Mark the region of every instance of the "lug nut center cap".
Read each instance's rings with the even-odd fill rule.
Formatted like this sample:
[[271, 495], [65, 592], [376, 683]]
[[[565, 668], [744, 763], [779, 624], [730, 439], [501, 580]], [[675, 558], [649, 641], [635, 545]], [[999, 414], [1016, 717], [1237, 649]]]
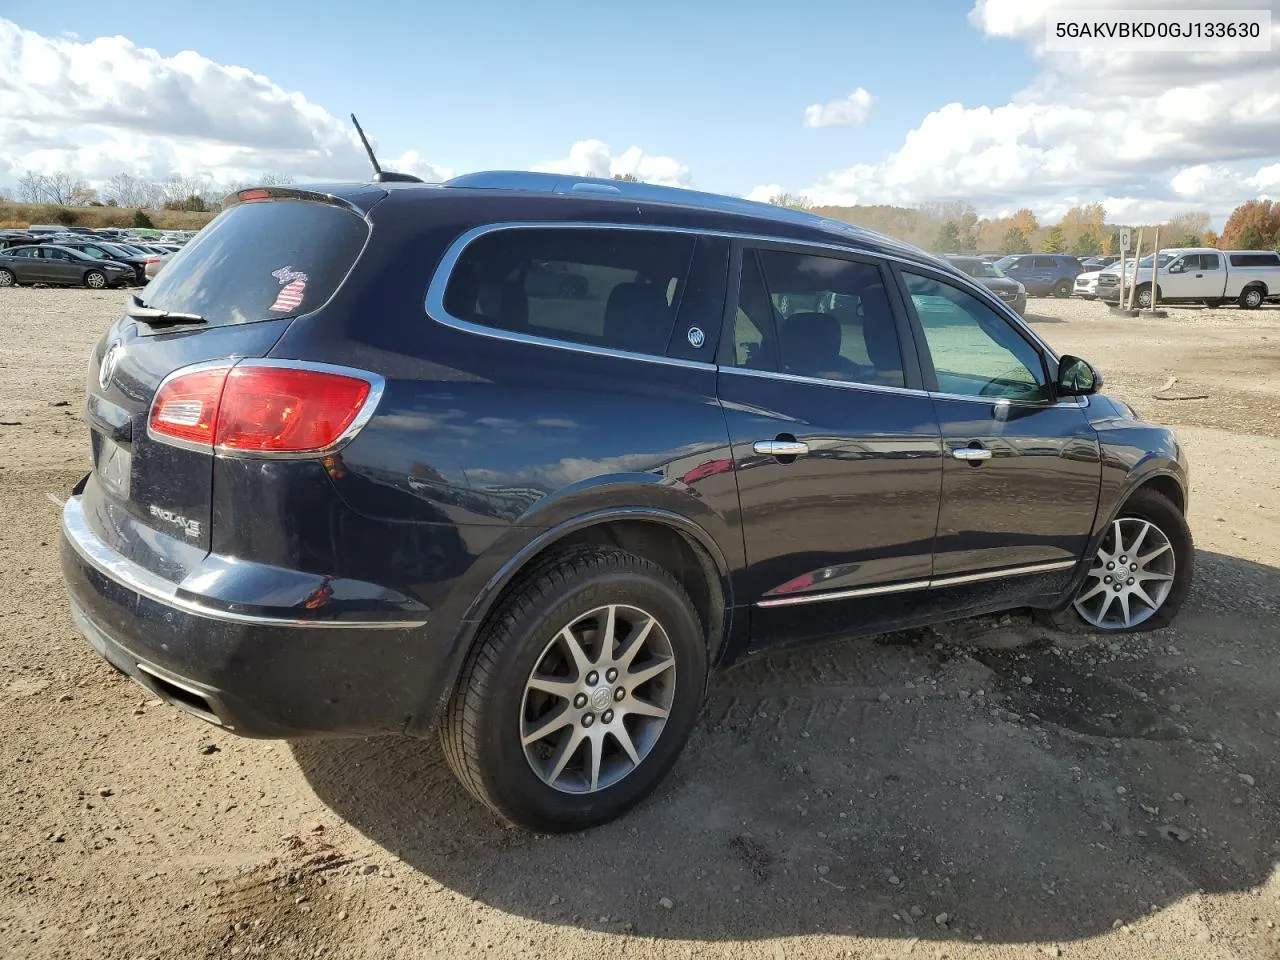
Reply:
[[589, 695], [591, 703], [597, 711], [602, 711], [610, 706], [612, 701], [612, 693], [606, 686], [601, 686], [594, 689]]

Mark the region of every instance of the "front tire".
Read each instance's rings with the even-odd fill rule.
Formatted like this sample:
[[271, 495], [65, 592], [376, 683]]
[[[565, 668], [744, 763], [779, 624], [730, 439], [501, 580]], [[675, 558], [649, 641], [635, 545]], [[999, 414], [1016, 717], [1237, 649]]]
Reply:
[[7, 269], [0, 269], [0, 287], [11, 287], [17, 285], [16, 277], [14, 273]]
[[1150, 285], [1137, 289], [1135, 296], [1135, 306], [1139, 309], [1147, 310], [1151, 308], [1153, 303], [1153, 293]]
[[1238, 304], [1241, 309], [1257, 309], [1262, 305], [1264, 298], [1264, 291], [1260, 288], [1254, 287], [1242, 291], [1238, 301]]
[[1055, 286], [1053, 292], [1054, 296], [1060, 298], [1066, 298], [1071, 296], [1073, 288], [1071, 281], [1065, 280], [1061, 280]]
[[97, 270], [89, 270], [84, 277], [84, 285], [89, 288], [97, 290], [104, 289], [109, 285], [105, 274]]
[[707, 649], [703, 628], [685, 591], [667, 571], [640, 557], [612, 547], [581, 547], [549, 558], [517, 585], [486, 622], [468, 658], [441, 727], [442, 748], [451, 768], [468, 791], [508, 821], [534, 831], [555, 832], [583, 829], [613, 820], [648, 795], [671, 768], [695, 724], [707, 681]]
[[1172, 622], [1190, 589], [1194, 562], [1194, 545], [1185, 517], [1173, 502], [1154, 490], [1140, 489], [1125, 503], [1107, 531], [1092, 562], [1091, 569], [1069, 609], [1062, 614], [1087, 630], [1112, 633], [1140, 632], [1160, 629]]

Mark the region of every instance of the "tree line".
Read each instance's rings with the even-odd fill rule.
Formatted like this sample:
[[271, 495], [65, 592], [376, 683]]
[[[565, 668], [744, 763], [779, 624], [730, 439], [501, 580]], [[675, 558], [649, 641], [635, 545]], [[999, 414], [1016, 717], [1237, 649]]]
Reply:
[[1119, 254], [1120, 226], [1143, 230], [1147, 244], [1153, 243], [1155, 227], [1159, 227], [1162, 247], [1217, 247], [1223, 249], [1280, 249], [1280, 202], [1253, 199], [1235, 208], [1220, 235], [1211, 229], [1211, 214], [1201, 211], [1184, 211], [1158, 223], [1108, 224], [1104, 204], [1096, 203], [1071, 207], [1057, 223], [1043, 223], [1026, 207], [1007, 217], [981, 218], [971, 204], [961, 201], [935, 202], [909, 208], [885, 205], [850, 206], [816, 206], [800, 195], [781, 194], [771, 199], [770, 203], [810, 211], [892, 236], [936, 253], [1016, 254], [1038, 252], [1072, 254], [1081, 257]]
[[286, 185], [293, 182], [286, 174], [265, 173], [253, 182], [218, 184], [200, 176], [174, 176], [164, 180], [152, 180], [121, 172], [111, 177], [95, 189], [85, 179], [68, 171], [39, 172], [26, 171], [19, 176], [13, 198], [21, 203], [42, 204], [58, 207], [103, 207], [200, 212], [218, 211], [226, 196], [248, 186]]

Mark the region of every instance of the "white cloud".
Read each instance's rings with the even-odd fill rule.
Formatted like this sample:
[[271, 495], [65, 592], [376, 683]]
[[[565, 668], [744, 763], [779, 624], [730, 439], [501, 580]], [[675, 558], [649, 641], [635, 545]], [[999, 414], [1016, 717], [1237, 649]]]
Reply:
[[814, 104], [806, 107], [804, 114], [804, 126], [809, 127], [844, 126], [858, 125], [866, 121], [869, 117], [873, 101], [872, 95], [865, 88], [857, 87], [846, 97], [833, 100], [825, 104]]
[[779, 184], [769, 184], [759, 185], [753, 188], [745, 197], [745, 199], [758, 202], [768, 202], [773, 198], [785, 193], [784, 188]]
[[[875, 163], [859, 163], [833, 170], [802, 191], [818, 203], [915, 203], [935, 199], [967, 199], [985, 210], [1020, 205], [1052, 207], [1067, 193], [1079, 193], [1084, 202], [1111, 197], [1117, 208], [1135, 212], [1146, 202], [1153, 211], [1167, 204], [1200, 205], [1221, 221], [1232, 206], [1261, 189], [1274, 189], [1280, 151], [1280, 59], [1271, 54], [1058, 54], [1043, 51], [1045, 13], [1051, 9], [1102, 5], [1064, 0], [975, 0], [969, 20], [995, 43], [1005, 38], [1026, 44], [1043, 66], [1033, 83], [1006, 103], [992, 106], [949, 103], [926, 115], [897, 148]], [[1126, 0], [1126, 7], [1189, 9], [1204, 6], [1203, 0]], [[1280, 0], [1264, 0], [1273, 13], [1274, 42], [1280, 45]], [[1238, 172], [1268, 164], [1256, 178]], [[1241, 6], [1259, 7], [1262, 0], [1233, 0]]]
[[[252, 178], [268, 170], [301, 179], [365, 177], [369, 169], [363, 151], [348, 124], [298, 92], [285, 90], [267, 77], [243, 67], [222, 65], [189, 50], [167, 57], [118, 35], [80, 43], [74, 36], [46, 37], [0, 18], [0, 172], [0, 181], [14, 178], [16, 171], [68, 169], [92, 181], [123, 172], [159, 179], [171, 176], [201, 176], [222, 182]], [[448, 173], [410, 150], [387, 167], [408, 169], [424, 178], [439, 179]]]
[[632, 146], [618, 155], [612, 154], [609, 145], [598, 139], [588, 139], [575, 142], [566, 157], [536, 165], [533, 169], [537, 171], [603, 178], [629, 175], [646, 182], [670, 186], [687, 187], [691, 184], [691, 175], [687, 167], [671, 157], [646, 154], [640, 147]]

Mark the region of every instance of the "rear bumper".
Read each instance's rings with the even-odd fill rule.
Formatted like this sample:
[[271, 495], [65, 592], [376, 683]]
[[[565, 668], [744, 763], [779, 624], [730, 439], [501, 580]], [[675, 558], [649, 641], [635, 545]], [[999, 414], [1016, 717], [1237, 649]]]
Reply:
[[193, 593], [146, 570], [112, 550], [88, 525], [79, 497], [73, 495], [64, 506], [60, 554], [73, 617], [78, 629], [103, 657], [160, 698], [207, 721], [249, 737], [289, 737], [332, 734], [355, 735], [402, 732], [424, 705], [437, 703], [446, 672], [443, 653], [431, 650], [420, 620], [315, 621], [300, 609], [293, 617], [242, 612]]

